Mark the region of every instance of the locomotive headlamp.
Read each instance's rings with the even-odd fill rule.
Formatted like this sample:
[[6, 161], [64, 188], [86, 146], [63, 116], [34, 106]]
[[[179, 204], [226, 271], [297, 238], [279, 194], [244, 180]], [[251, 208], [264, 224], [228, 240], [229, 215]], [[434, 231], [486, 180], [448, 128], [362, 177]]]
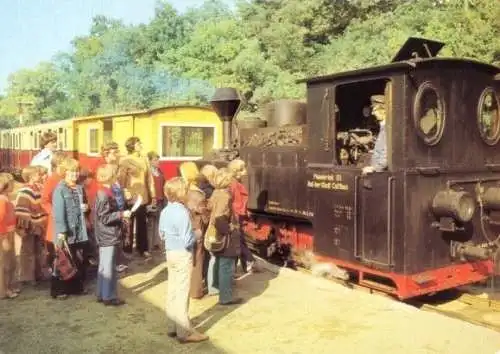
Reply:
[[485, 209], [490, 210], [500, 210], [500, 187], [490, 187], [485, 190], [485, 191], [481, 197], [482, 204]]
[[432, 212], [438, 217], [450, 217], [461, 223], [468, 223], [472, 218], [476, 208], [476, 201], [470, 193], [463, 191], [456, 191], [449, 189], [448, 190], [440, 191], [434, 196], [432, 203]]

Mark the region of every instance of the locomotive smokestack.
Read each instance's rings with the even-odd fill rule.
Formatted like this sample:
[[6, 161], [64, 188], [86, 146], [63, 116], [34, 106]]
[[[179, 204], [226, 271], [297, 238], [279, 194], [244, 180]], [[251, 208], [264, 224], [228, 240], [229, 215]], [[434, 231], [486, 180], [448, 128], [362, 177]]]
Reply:
[[210, 102], [212, 107], [219, 117], [223, 123], [223, 150], [229, 150], [231, 142], [232, 136], [232, 121], [234, 117], [240, 106], [241, 100], [239, 94], [237, 90], [233, 88], [218, 88]]

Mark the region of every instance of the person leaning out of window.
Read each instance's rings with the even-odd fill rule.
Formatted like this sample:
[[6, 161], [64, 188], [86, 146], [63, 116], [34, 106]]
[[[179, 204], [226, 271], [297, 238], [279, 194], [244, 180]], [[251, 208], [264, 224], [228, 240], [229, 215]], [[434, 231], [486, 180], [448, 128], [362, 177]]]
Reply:
[[53, 165], [51, 163], [52, 158], [54, 153], [57, 148], [57, 134], [53, 132], [49, 131], [50, 132], [45, 132], [41, 135], [40, 140], [40, 145], [41, 151], [34, 156], [30, 164], [30, 165], [35, 166], [39, 165], [47, 168], [49, 175], [52, 174], [52, 169]]

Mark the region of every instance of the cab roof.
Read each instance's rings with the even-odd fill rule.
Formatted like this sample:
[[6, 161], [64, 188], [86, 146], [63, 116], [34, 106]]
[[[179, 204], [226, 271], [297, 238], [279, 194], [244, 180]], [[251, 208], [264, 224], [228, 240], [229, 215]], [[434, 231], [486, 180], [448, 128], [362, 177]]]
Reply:
[[405, 71], [424, 67], [463, 66], [473, 67], [486, 72], [494, 76], [500, 74], [500, 67], [495, 66], [487, 63], [471, 59], [459, 58], [437, 58], [436, 56], [444, 46], [444, 43], [423, 38], [411, 37], [403, 44], [390, 63], [382, 65], [364, 68], [327, 75], [307, 78], [298, 81], [298, 83], [314, 83], [330, 81], [341, 79], [354, 78], [362, 76], [378, 75], [386, 73], [392, 73], [400, 71]]

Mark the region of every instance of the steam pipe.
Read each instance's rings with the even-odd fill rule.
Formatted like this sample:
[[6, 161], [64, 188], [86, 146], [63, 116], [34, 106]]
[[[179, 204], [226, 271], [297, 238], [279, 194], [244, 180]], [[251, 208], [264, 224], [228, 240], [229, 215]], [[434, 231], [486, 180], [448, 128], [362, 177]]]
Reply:
[[225, 150], [229, 150], [230, 148], [231, 143], [232, 139], [232, 121], [228, 120], [224, 120], [223, 123], [223, 149]]
[[227, 151], [231, 149], [232, 131], [232, 122], [240, 106], [241, 101], [240, 96], [237, 90], [233, 88], [217, 88], [210, 102], [215, 112], [223, 123], [223, 150]]

